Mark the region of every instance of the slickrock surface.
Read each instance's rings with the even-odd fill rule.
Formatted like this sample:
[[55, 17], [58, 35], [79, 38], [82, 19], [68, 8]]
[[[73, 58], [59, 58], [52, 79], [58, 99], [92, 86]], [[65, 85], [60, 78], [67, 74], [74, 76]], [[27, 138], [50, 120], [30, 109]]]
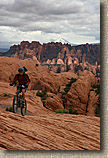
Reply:
[[21, 115], [3, 111], [4, 110], [0, 109], [0, 149], [3, 150], [100, 150], [100, 119], [96, 117], [83, 116], [79, 115], [79, 116], [63, 114], [52, 114], [54, 113], [48, 114], [50, 113], [44, 114], [40, 114], [33, 116], [26, 116], [22, 117]]
[[[83, 72], [83, 75], [78, 76], [72, 72], [68, 72], [56, 74], [57, 73], [46, 71], [40, 64], [37, 68], [36, 62], [29, 59], [22, 60], [13, 58], [5, 57], [0, 57], [0, 150], [100, 150], [100, 117], [94, 117], [94, 111], [97, 105], [97, 100], [98, 98], [93, 95], [91, 91], [90, 96], [88, 100], [88, 95], [91, 85], [95, 84], [95, 78], [93, 74], [91, 76], [91, 72]], [[14, 94], [17, 88], [8, 86], [10, 82], [16, 73], [19, 66], [25, 66], [28, 70], [27, 74], [30, 76], [31, 82], [29, 88], [26, 93], [27, 107], [27, 115], [23, 117], [20, 113], [20, 108], [17, 114], [10, 112], [5, 111], [7, 107], [11, 107]], [[68, 114], [56, 114], [55, 110], [59, 108], [64, 110], [63, 101], [61, 97], [63, 89], [70, 81], [72, 77], [78, 79], [71, 86], [69, 92], [71, 95], [70, 99], [67, 92], [67, 97], [68, 101], [73, 101], [72, 98], [76, 88], [78, 91], [79, 95], [75, 95], [76, 97], [80, 97], [81, 101], [79, 105], [83, 103], [83, 101], [88, 101], [88, 105], [89, 110], [88, 112], [91, 116], [78, 115]], [[40, 97], [36, 95], [37, 91], [41, 88], [47, 91], [45, 107]], [[76, 106], [77, 107], [77, 111], [80, 108]]]

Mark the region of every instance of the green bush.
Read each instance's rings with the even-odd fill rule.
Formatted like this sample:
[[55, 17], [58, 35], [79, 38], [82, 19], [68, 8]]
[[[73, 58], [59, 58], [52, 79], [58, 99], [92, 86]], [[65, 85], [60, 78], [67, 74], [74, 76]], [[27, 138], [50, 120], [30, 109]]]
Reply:
[[57, 108], [56, 113], [58, 113], [71, 114], [79, 115], [78, 114], [77, 110], [74, 110], [74, 112], [71, 108], [69, 109], [62, 109], [64, 110], [60, 109], [58, 109]]
[[63, 113], [63, 110], [62, 109], [58, 109], [57, 108], [56, 113]]
[[69, 110], [65, 109], [64, 108], [63, 113], [68, 114], [69, 114]]
[[65, 99], [65, 97], [63, 96], [61, 96], [61, 99]]
[[99, 93], [100, 95], [100, 85], [93, 85], [92, 88], [95, 89], [96, 97]]
[[65, 93], [67, 92], [64, 92], [63, 91], [62, 96], [67, 94]]
[[46, 97], [44, 96], [48, 93], [44, 90], [43, 89], [40, 93], [39, 89], [38, 92], [35, 94], [40, 97]]
[[69, 114], [73, 114], [73, 111], [71, 107], [69, 110]]
[[70, 90], [72, 83], [73, 83], [78, 79], [76, 79], [72, 77], [70, 82], [67, 84], [66, 83], [66, 88], [64, 88], [65, 93], [68, 93], [69, 89]]
[[2, 96], [6, 97], [9, 97], [10, 95], [11, 94], [6, 94], [6, 93]]
[[73, 114], [78, 115], [78, 114], [77, 110], [74, 110]]
[[99, 87], [99, 85], [93, 85], [92, 88], [95, 89]]
[[9, 110], [7, 106], [6, 111], [10, 111]]
[[7, 106], [6, 111], [13, 112], [13, 107], [9, 107], [9, 109]]
[[50, 97], [53, 98], [53, 96]]
[[77, 79], [72, 77], [70, 82], [71, 84], [75, 82]]
[[64, 87], [64, 90], [67, 94], [70, 89], [70, 87], [66, 87], [65, 89]]
[[42, 90], [42, 92], [44, 95], [44, 96], [48, 93], [44, 90]]
[[42, 97], [41, 100], [46, 100], [46, 97]]

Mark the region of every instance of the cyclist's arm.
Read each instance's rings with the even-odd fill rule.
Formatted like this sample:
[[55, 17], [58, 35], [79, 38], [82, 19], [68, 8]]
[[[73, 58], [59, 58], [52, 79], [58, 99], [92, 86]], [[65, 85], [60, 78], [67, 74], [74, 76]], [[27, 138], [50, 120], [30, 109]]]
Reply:
[[10, 83], [13, 84], [17, 81], [17, 75], [15, 75], [14, 80]]
[[30, 80], [28, 75], [26, 74], [25, 76], [27, 80], [27, 85], [31, 84], [30, 83]]

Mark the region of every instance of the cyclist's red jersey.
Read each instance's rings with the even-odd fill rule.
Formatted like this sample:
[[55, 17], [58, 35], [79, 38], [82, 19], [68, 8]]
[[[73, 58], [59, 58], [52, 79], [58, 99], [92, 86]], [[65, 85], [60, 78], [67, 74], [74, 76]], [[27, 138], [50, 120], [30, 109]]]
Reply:
[[30, 84], [30, 80], [27, 74], [19, 75], [21, 74], [16, 74], [13, 81], [12, 82], [13, 85], [18, 79], [19, 84], [22, 85], [28, 84], [29, 85]]

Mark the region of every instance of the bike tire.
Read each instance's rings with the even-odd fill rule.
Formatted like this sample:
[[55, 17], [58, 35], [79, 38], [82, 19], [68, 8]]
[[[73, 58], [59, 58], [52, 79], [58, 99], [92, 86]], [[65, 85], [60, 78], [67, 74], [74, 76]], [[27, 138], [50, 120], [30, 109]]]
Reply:
[[16, 95], [15, 95], [13, 99], [13, 113], [17, 113], [18, 109], [18, 99]]
[[27, 107], [27, 103], [25, 99], [25, 107], [21, 107], [21, 114], [22, 116], [26, 115]]

